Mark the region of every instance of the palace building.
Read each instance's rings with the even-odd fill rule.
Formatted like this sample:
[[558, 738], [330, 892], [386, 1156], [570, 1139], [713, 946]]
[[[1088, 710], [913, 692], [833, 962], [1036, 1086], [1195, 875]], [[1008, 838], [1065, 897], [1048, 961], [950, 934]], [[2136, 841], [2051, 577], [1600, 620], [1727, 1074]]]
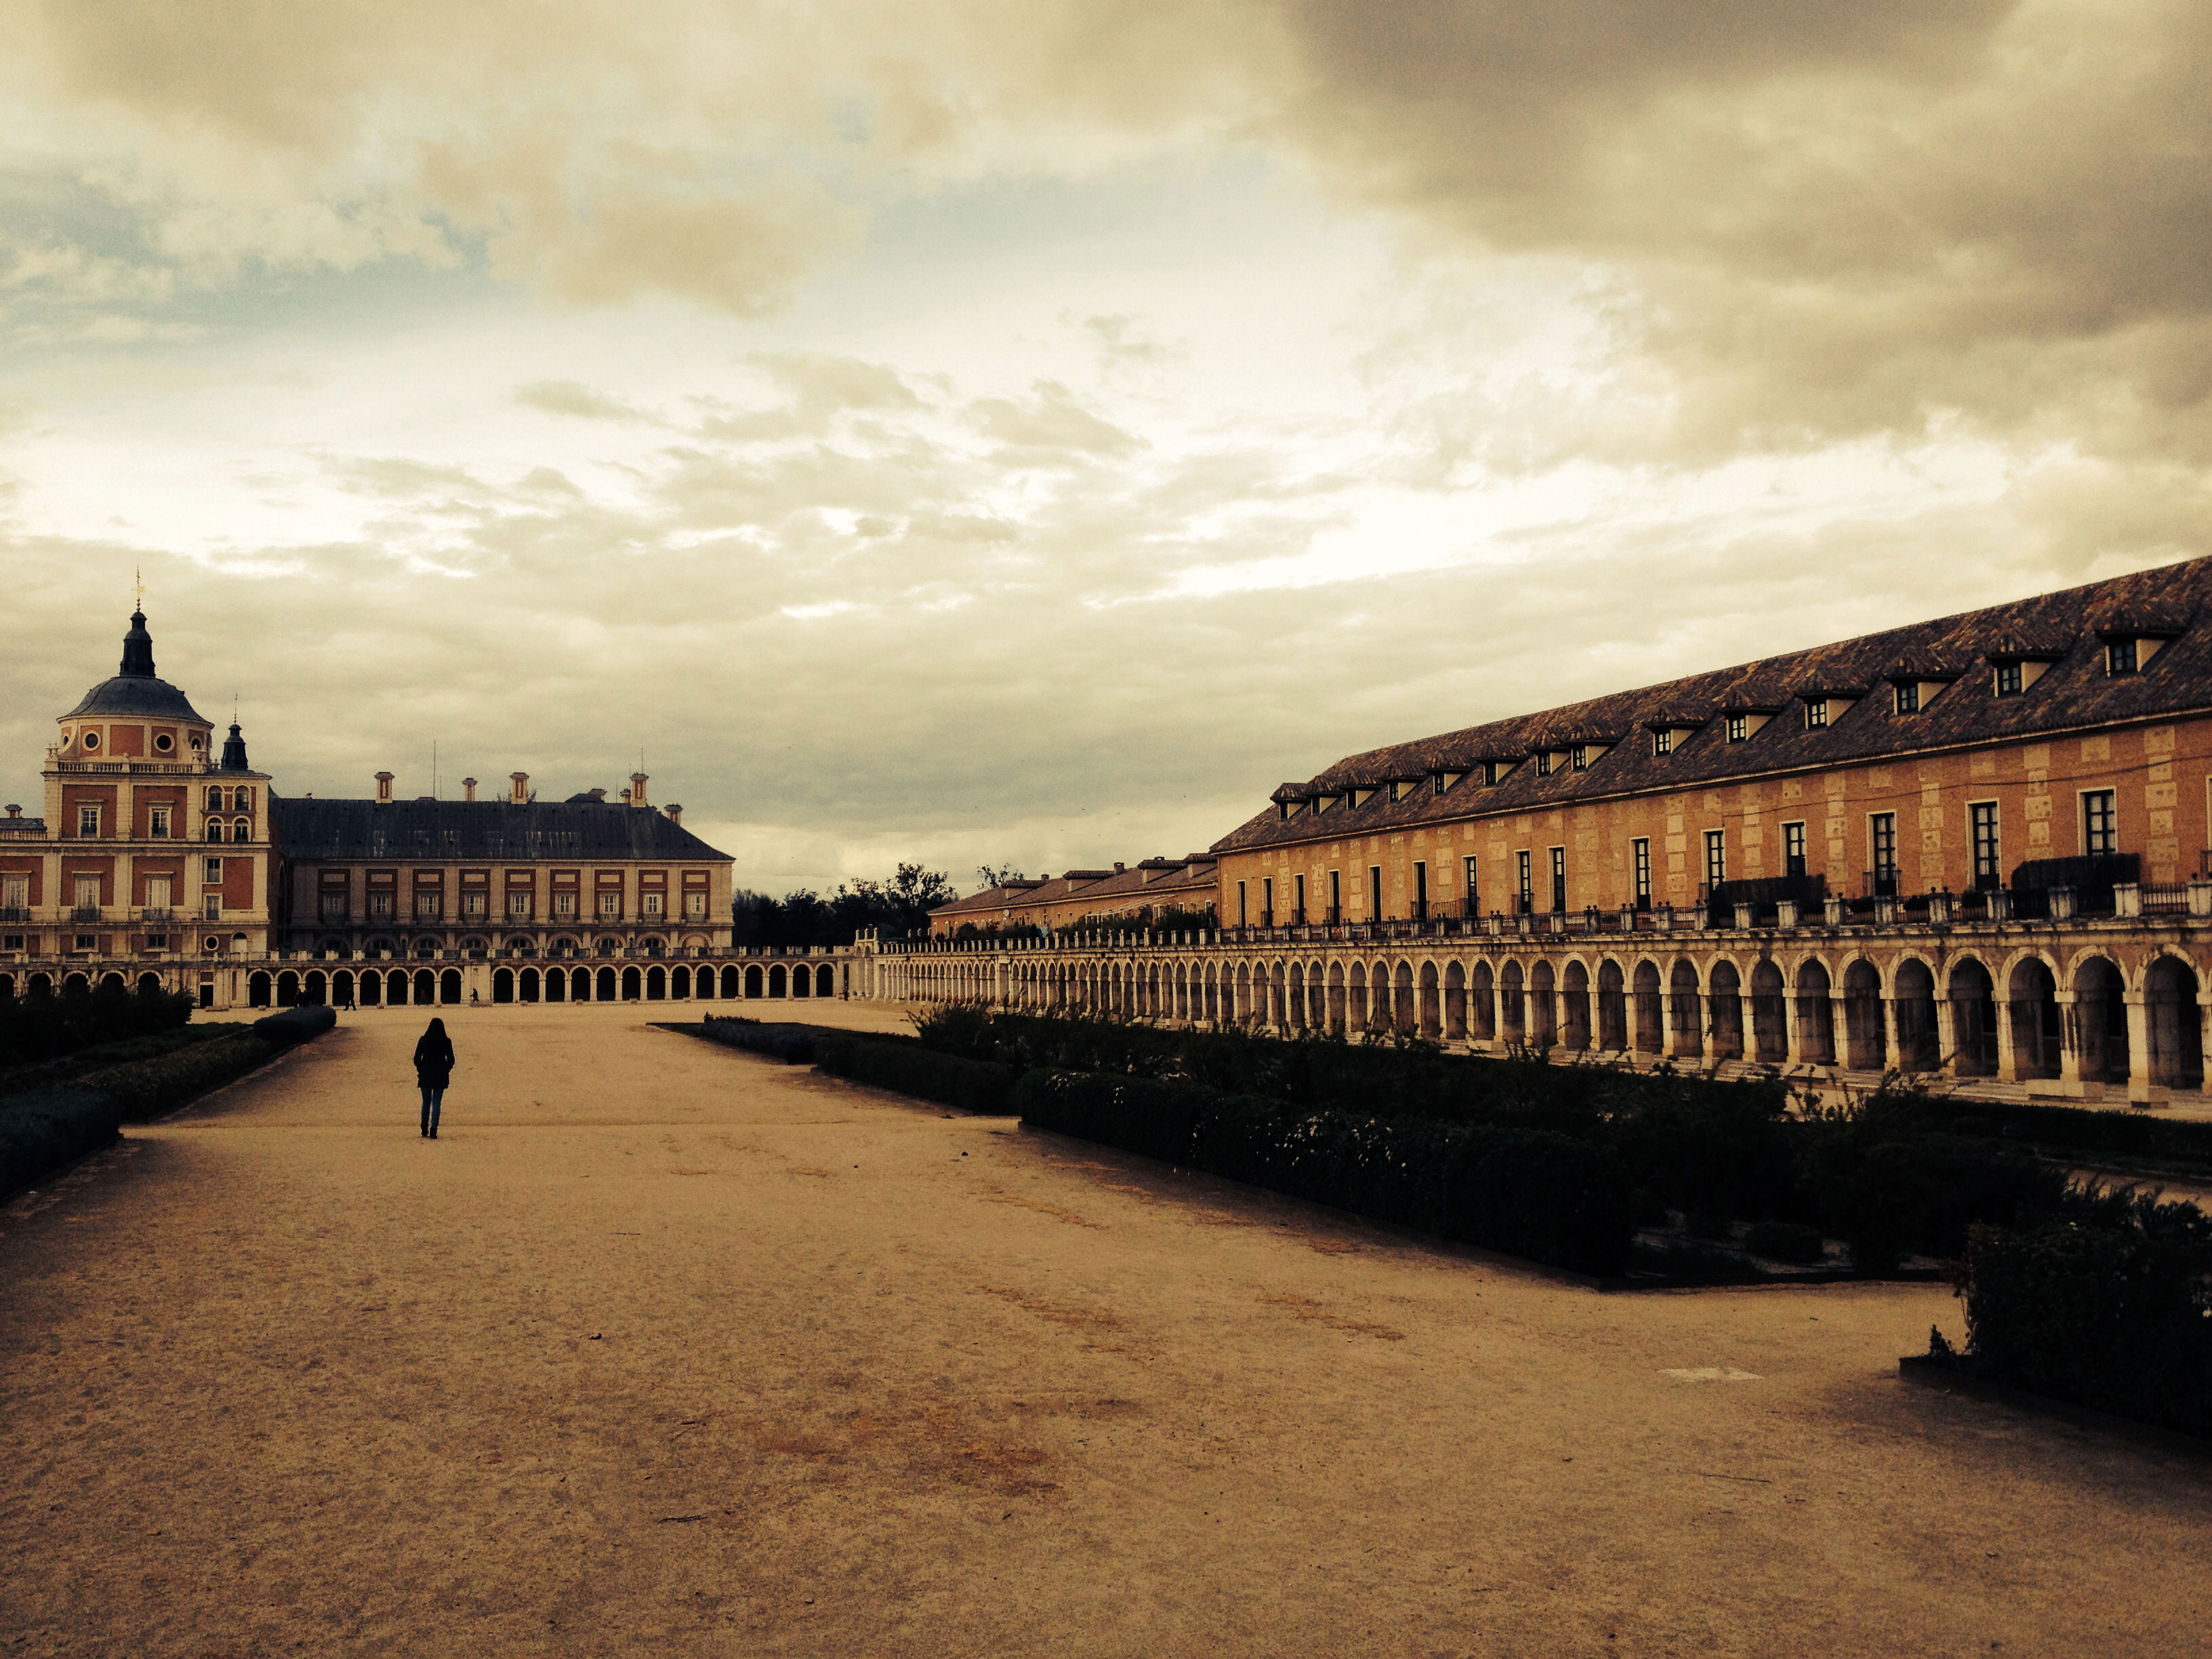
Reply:
[[369, 799], [285, 799], [251, 765], [238, 724], [221, 744], [181, 689], [158, 677], [145, 616], [133, 612], [118, 670], [63, 715], [46, 762], [43, 816], [9, 805], [0, 822], [0, 994], [106, 981], [185, 990], [208, 1008], [323, 996], [343, 1000], [459, 1000], [465, 988], [487, 1001], [764, 994], [771, 983], [824, 994], [833, 990], [829, 966], [671, 967], [731, 952], [732, 860], [681, 825], [681, 807], [650, 808], [642, 772], [611, 803], [601, 789], [543, 803], [516, 772], [503, 799], [479, 801], [472, 778], [461, 801], [397, 798], [386, 771]]
[[[1527, 1046], [1618, 1057], [1877, 1073], [1893, 1066], [2076, 1098], [2113, 1090], [2138, 1103], [2203, 1088], [2204, 1000], [2212, 935], [2212, 559], [2202, 559], [1362, 752], [1274, 790], [1266, 808], [1212, 846], [1218, 927], [1152, 932], [1111, 923], [1030, 936], [880, 945], [861, 978], [872, 994], [1100, 1007], [1158, 1018], [1248, 1021], [1285, 1030], [1407, 1031], [1482, 1050]], [[937, 912], [939, 935], [976, 911]]]

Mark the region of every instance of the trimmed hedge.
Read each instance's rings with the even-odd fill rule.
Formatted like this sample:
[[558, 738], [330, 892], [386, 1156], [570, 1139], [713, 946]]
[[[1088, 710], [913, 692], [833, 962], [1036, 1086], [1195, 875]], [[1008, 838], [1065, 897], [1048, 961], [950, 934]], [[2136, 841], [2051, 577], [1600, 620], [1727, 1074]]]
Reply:
[[1938, 1097], [1927, 1099], [1917, 1109], [1924, 1122], [1954, 1133], [1993, 1135], [2009, 1140], [2075, 1152], [2146, 1156], [2212, 1164], [2212, 1121], [2163, 1117], [2147, 1112], [2089, 1109], [2075, 1107], [2005, 1103]]
[[246, 1024], [191, 1024], [175, 1030], [98, 1045], [64, 1057], [0, 1073], [0, 1095], [17, 1094], [65, 1085], [92, 1071], [137, 1060], [154, 1059], [205, 1042], [217, 1041], [250, 1030]]
[[284, 1046], [259, 1034], [258, 1025], [212, 1042], [203, 1043], [153, 1059], [136, 1061], [87, 1073], [79, 1082], [82, 1087], [101, 1091], [119, 1101], [125, 1121], [141, 1122], [156, 1118], [252, 1070], [282, 1051]]
[[[1969, 1237], [1959, 1292], [1967, 1304], [1968, 1348], [1955, 1362], [1974, 1375], [2185, 1433], [2212, 1437], [2212, 1220], [2191, 1205], [2126, 1196], [2075, 1200], [2069, 1216], [2019, 1229], [1977, 1226]], [[1939, 1337], [1936, 1358], [1947, 1357]]]
[[812, 1064], [814, 1060], [814, 1041], [817, 1028], [801, 1024], [764, 1023], [734, 1018], [720, 1018], [707, 1016], [697, 1029], [699, 1036], [720, 1044], [764, 1055], [788, 1064]]
[[1260, 1097], [1223, 1095], [1188, 1085], [1037, 1070], [1024, 1075], [1017, 1096], [1025, 1121], [1462, 1242], [1601, 1277], [1618, 1273], [1626, 1265], [1633, 1231], [1632, 1189], [1625, 1164], [1615, 1152], [1550, 1131], [1292, 1108]]
[[77, 1087], [46, 1090], [0, 1099], [0, 1197], [28, 1187], [76, 1159], [113, 1142], [118, 1136], [123, 1106], [113, 1096], [96, 1090]]
[[21, 995], [0, 1000], [0, 1067], [28, 1065], [70, 1054], [90, 1047], [177, 1029], [187, 1024], [193, 1008], [190, 998], [181, 994], [117, 989], [75, 990], [60, 995]]
[[1008, 1065], [965, 1059], [933, 1051], [908, 1038], [840, 1030], [816, 1030], [812, 1044], [815, 1065], [825, 1073], [961, 1109], [987, 1115], [1011, 1115], [1018, 1073]]
[[311, 1039], [334, 1029], [337, 1022], [335, 1009], [322, 1004], [301, 1004], [253, 1021], [251, 1030], [272, 1043], [285, 1047]]

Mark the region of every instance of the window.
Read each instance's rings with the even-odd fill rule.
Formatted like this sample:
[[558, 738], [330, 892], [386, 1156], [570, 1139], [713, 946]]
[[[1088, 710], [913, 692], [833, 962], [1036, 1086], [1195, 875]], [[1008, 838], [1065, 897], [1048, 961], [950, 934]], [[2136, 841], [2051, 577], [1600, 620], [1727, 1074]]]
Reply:
[[149, 933], [145, 937], [144, 948], [150, 951], [165, 951], [168, 947], [168, 935], [165, 933]]
[[1536, 759], [1536, 772], [1539, 776], [1547, 776], [1551, 774], [1553, 763], [1553, 757], [1550, 751], [1539, 751]]
[[577, 895], [572, 891], [556, 892], [553, 896], [554, 915], [562, 918], [573, 918], [576, 913]]
[[1576, 771], [1587, 770], [1589, 764], [1589, 755], [1587, 745], [1577, 744], [1570, 750], [1570, 762], [1571, 769]]
[[1916, 682], [1907, 682], [1896, 684], [1893, 689], [1894, 713], [1900, 716], [1915, 714], [1920, 710], [1920, 685]]
[[95, 935], [86, 933], [79, 933], [73, 936], [74, 940], [73, 948], [76, 951], [88, 952], [94, 951], [97, 946], [97, 939]]
[[[2106, 673], [2112, 676], [2131, 675], [2138, 672], [2139, 663], [2138, 642], [2134, 638], [2110, 640], [2106, 647]], [[87, 746], [91, 746], [92, 739], [88, 737]]]
[[222, 915], [222, 895], [218, 892], [210, 891], [204, 896], [204, 915], [206, 921], [220, 921]]
[[1639, 837], [1632, 840], [1632, 860], [1634, 902], [1638, 909], [1649, 909], [1651, 899], [1651, 866], [1650, 838]]
[[1661, 728], [1653, 732], [1653, 753], [1656, 756], [1664, 756], [1671, 753], [1674, 744], [1674, 733], [1670, 728]]
[[74, 906], [79, 912], [97, 911], [100, 905], [100, 883], [98, 878], [76, 878], [73, 883]]
[[1425, 862], [1416, 861], [1413, 866], [1413, 915], [1416, 920], [1425, 920], [1428, 896], [1427, 870]]
[[442, 907], [441, 891], [436, 890], [417, 890], [415, 895], [415, 915], [417, 920], [435, 921], [441, 917]]
[[1970, 835], [1975, 888], [1984, 891], [1995, 889], [2001, 884], [2001, 860], [1997, 802], [1979, 802], [1969, 804]]
[[1487, 787], [1495, 786], [1501, 777], [1500, 763], [1493, 760], [1486, 760], [1480, 765], [1480, 778], [1482, 784]]
[[1806, 701], [1804, 707], [1804, 726], [1807, 730], [1826, 729], [1829, 723], [1829, 703], [1826, 698], [1813, 698]]
[[217, 884], [223, 879], [223, 860], [213, 857], [204, 860], [204, 881], [209, 884]]
[[1261, 926], [1270, 927], [1273, 926], [1273, 879], [1269, 878], [1261, 879]]
[[1709, 830], [1704, 835], [1705, 877], [1709, 892], [1716, 889], [1726, 880], [1725, 834], [1724, 830]]
[[1870, 815], [1871, 884], [1875, 896], [1893, 896], [1896, 893], [1898, 879], [1896, 819], [1893, 811]]
[[171, 808], [167, 806], [155, 806], [149, 810], [149, 838], [167, 839], [170, 834]]
[[205, 810], [210, 812], [221, 812], [224, 807], [224, 794], [221, 787], [210, 787], [206, 793]]
[[100, 835], [100, 808], [95, 805], [83, 805], [79, 808], [78, 834], [81, 838], [94, 838]]
[[1248, 925], [1247, 883], [1240, 880], [1237, 884], [1237, 925], [1241, 927]]
[[641, 914], [646, 916], [657, 918], [664, 914], [665, 895], [658, 891], [645, 891], [641, 896]]
[[251, 811], [252, 805], [252, 791], [240, 787], [234, 792], [233, 811], [243, 812]]
[[1739, 714], [1730, 714], [1726, 718], [1726, 741], [1731, 744], [1738, 744], [1746, 741], [1749, 734], [1747, 716]]
[[27, 911], [29, 906], [28, 890], [28, 878], [24, 876], [9, 876], [0, 879], [0, 908], [11, 912]]
[[1341, 888], [1340, 871], [1333, 870], [1328, 872], [1328, 922], [1333, 925], [1341, 921]]
[[2023, 690], [2022, 665], [2017, 661], [1997, 663], [1994, 672], [1994, 693], [1998, 698], [2021, 696]]
[[1516, 890], [1517, 914], [1527, 915], [1533, 912], [1533, 893], [1531, 854], [1527, 849], [1516, 852]]
[[1474, 855], [1463, 859], [1464, 874], [1464, 901], [1466, 915], [1471, 919], [1480, 915], [1480, 906], [1478, 860]]
[[602, 890], [599, 895], [599, 914], [604, 917], [619, 917], [622, 908], [622, 895], [618, 890]]
[[242, 818], [233, 821], [231, 840], [234, 842], [244, 842], [251, 840], [251, 826], [247, 820]]
[[223, 827], [221, 820], [211, 818], [207, 821], [205, 830], [205, 839], [210, 843], [221, 843], [223, 839]]
[[391, 891], [372, 891], [368, 896], [368, 910], [371, 920], [389, 921], [393, 916], [394, 896]]
[[342, 921], [346, 917], [348, 908], [348, 895], [343, 890], [323, 891], [320, 895], [320, 915], [325, 921]]
[[1369, 872], [1369, 913], [1370, 921], [1379, 921], [1382, 915], [1382, 877], [1380, 866], [1370, 866]]
[[708, 896], [706, 891], [690, 891], [684, 894], [684, 913], [687, 918], [700, 919], [706, 916]]
[[1564, 847], [1553, 847], [1549, 851], [1551, 891], [1551, 909], [1554, 914], [1564, 913], [1566, 908], [1565, 851]]
[[1803, 822], [1790, 822], [1783, 825], [1784, 875], [1802, 878], [1808, 873], [1806, 826]]
[[483, 918], [487, 910], [487, 894], [480, 890], [464, 892], [461, 896], [461, 912], [464, 916], [474, 919]]
[[100, 734], [96, 731], [88, 731], [83, 733], [81, 744], [88, 751], [97, 750], [100, 745]]
[[511, 890], [507, 896], [507, 914], [511, 918], [526, 919], [531, 915], [532, 894], [526, 890]]
[[1431, 775], [1432, 795], [1441, 796], [1445, 793], [1448, 787], [1446, 774], [1440, 771]]
[[2115, 793], [2112, 790], [2089, 791], [2083, 793], [2083, 852], [2091, 856], [2115, 854], [2118, 850]]
[[1294, 905], [1292, 921], [1294, 924], [1304, 924], [1306, 920], [1306, 878], [1303, 873], [1294, 877]]

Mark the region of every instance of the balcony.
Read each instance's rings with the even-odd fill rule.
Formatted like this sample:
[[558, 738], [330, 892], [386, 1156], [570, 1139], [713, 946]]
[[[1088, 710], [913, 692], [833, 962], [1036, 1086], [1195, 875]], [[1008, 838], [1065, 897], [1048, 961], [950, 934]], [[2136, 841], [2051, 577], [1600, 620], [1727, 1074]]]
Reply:
[[147, 906], [140, 910], [140, 920], [149, 922], [167, 922], [176, 918], [177, 913], [168, 907]]
[[102, 920], [103, 911], [100, 905], [79, 905], [72, 907], [69, 919], [73, 922], [97, 922]]
[[29, 908], [22, 907], [9, 906], [0, 908], [0, 923], [27, 923], [31, 919]]

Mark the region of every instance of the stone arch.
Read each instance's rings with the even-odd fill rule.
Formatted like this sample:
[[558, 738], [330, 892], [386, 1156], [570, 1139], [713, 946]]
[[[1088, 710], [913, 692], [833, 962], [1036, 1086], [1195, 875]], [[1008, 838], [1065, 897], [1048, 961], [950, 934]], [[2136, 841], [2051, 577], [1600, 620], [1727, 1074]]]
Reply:
[[[311, 969], [302, 976], [301, 989], [301, 1000], [303, 1003], [319, 1006], [328, 1001], [327, 976], [321, 969]], [[120, 989], [120, 981], [118, 975], [117, 985]]]
[[1751, 1029], [1751, 1057], [1762, 1064], [1782, 1066], [1788, 1059], [1788, 1017], [1786, 988], [1781, 969], [1770, 958], [1762, 957], [1753, 964], [1750, 981]]
[[[770, 964], [767, 973], [767, 995], [772, 999], [780, 999], [787, 995], [788, 973], [785, 964], [780, 963]], [[934, 968], [933, 963], [928, 970], [933, 975]]]
[[1449, 1042], [1464, 1042], [1468, 1035], [1466, 969], [1462, 963], [1454, 960], [1445, 968], [1443, 982], [1443, 1037]]
[[1951, 966], [1948, 988], [1953, 1031], [1952, 1069], [1960, 1077], [1995, 1077], [1999, 1066], [1999, 1045], [1994, 982], [1987, 967], [1975, 957], [1964, 957]]
[[1638, 1054], [1655, 1056], [1662, 1054], [1663, 1046], [1662, 987], [1657, 966], [1650, 959], [1639, 960], [1633, 969], [1632, 986], [1635, 1015], [1635, 1048]]
[[1364, 963], [1355, 960], [1349, 967], [1347, 990], [1347, 1018], [1349, 1032], [1359, 1032], [1367, 1029], [1368, 1010], [1367, 974]]
[[1571, 1052], [1586, 1052], [1591, 1045], [1591, 1018], [1589, 970], [1582, 960], [1570, 960], [1561, 970], [1559, 989], [1559, 1045]]
[[1927, 965], [1915, 957], [1906, 957], [1897, 965], [1893, 976], [1893, 1017], [1899, 1069], [1909, 1072], [1933, 1072], [1941, 1068], [1940, 1036], [1937, 1030], [1934, 975]]
[[619, 988], [617, 972], [611, 965], [598, 969], [594, 981], [593, 1000], [611, 1003], [617, 1000]]
[[538, 969], [532, 967], [522, 969], [518, 976], [518, 993], [520, 1000], [526, 1003], [536, 1003], [541, 1000], [543, 981]]
[[1883, 1071], [1887, 1064], [1887, 1032], [1880, 972], [1872, 963], [1863, 957], [1853, 960], [1846, 968], [1842, 987], [1844, 1019], [1844, 1065], [1851, 1070]]
[[514, 974], [506, 967], [495, 968], [492, 975], [492, 1001], [495, 1004], [511, 1003], [516, 1000], [516, 981]]
[[1523, 967], [1517, 959], [1508, 959], [1498, 974], [1498, 1039], [1510, 1045], [1525, 1045], [1528, 1040]]
[[829, 964], [817, 965], [816, 971], [816, 993], [818, 998], [835, 996], [836, 989], [834, 967]]
[[2084, 957], [2076, 965], [2073, 977], [2075, 1044], [2080, 1060], [2080, 1076], [2085, 1081], [2122, 1084], [2130, 1079], [2130, 1060], [2124, 978], [2118, 966], [2108, 957], [2094, 954]]
[[635, 964], [622, 969], [620, 979], [620, 997], [623, 1001], [635, 1001], [640, 1000], [642, 986], [641, 971]]
[[1294, 961], [1286, 965], [1286, 1010], [1288, 1024], [1293, 1032], [1303, 1032], [1307, 1027], [1307, 997], [1304, 963]]
[[[790, 994], [796, 999], [811, 997], [812, 978], [809, 966], [803, 963], [792, 965], [790, 978]], [[956, 964], [954, 970], [957, 977], [951, 988], [953, 994], [952, 1000], [959, 1000], [965, 990], [967, 976], [964, 964]]]
[[270, 1006], [271, 1000], [272, 984], [271, 976], [264, 971], [257, 970], [249, 974], [247, 979], [247, 1005], [252, 1007], [264, 1007]]
[[1443, 1036], [1443, 1028], [1439, 977], [1434, 962], [1424, 962], [1420, 968], [1418, 982], [1418, 1034], [1425, 1039], [1437, 1040]]
[[1548, 1049], [1559, 1042], [1556, 973], [1551, 963], [1539, 958], [1528, 969], [1527, 995], [1528, 1041], [1531, 1047]]
[[448, 1005], [458, 1005], [463, 1000], [463, 977], [459, 969], [449, 967], [439, 975], [439, 1000]]
[[1733, 961], [1721, 957], [1709, 967], [1707, 980], [1707, 1006], [1712, 1057], [1717, 1060], [1741, 1060], [1745, 1053], [1741, 973]]
[[1800, 1059], [1809, 1064], [1834, 1065], [1836, 1057], [1831, 976], [1826, 963], [1815, 957], [1808, 957], [1798, 968], [1796, 979], [1796, 994], [1797, 1047]]
[[1267, 1022], [1278, 1030], [1285, 1029], [1290, 1024], [1287, 974], [1285, 963], [1277, 960], [1267, 972], [1270, 990], [1267, 1015]]
[[668, 989], [665, 970], [657, 963], [647, 967], [644, 975], [644, 1000], [666, 1000]]
[[1335, 1036], [1345, 1036], [1347, 1028], [1347, 981], [1345, 969], [1341, 963], [1331, 963], [1328, 972], [1327, 1000], [1327, 1030]]
[[286, 969], [276, 975], [275, 988], [275, 999], [278, 1007], [294, 1006], [300, 1000], [300, 981], [298, 973]]
[[62, 994], [65, 996], [88, 994], [90, 988], [90, 981], [88, 975], [82, 971], [72, 971], [65, 975], [62, 983]]
[[1624, 974], [1618, 961], [1607, 957], [1600, 963], [1597, 976], [1596, 1008], [1596, 1047], [1608, 1052], [1625, 1052], [1629, 1047], [1627, 1012]]
[[2155, 1086], [2192, 1091], [2202, 1090], [2203, 1081], [2203, 1043], [2199, 977], [2191, 964], [2172, 954], [2161, 954], [2149, 963], [2143, 976], [2149, 1080]]
[[1498, 1030], [1495, 975], [1492, 964], [1486, 961], [1478, 961], [1469, 971], [1468, 1012], [1470, 1040], [1488, 1042], [1496, 1041]]
[[2057, 998], [2057, 978], [2051, 965], [2041, 955], [2025, 955], [2013, 964], [2007, 977], [2007, 998], [2011, 1034], [2012, 1075], [2020, 1079], [2057, 1079], [2061, 1076], [2063, 1024]]
[[571, 1000], [577, 1002], [587, 1002], [592, 1000], [594, 976], [592, 970], [579, 967], [569, 970], [568, 975]]
[[1669, 1011], [1674, 1028], [1674, 1041], [1672, 1051], [1674, 1055], [1687, 1058], [1702, 1056], [1704, 1049], [1699, 984], [1697, 969], [1688, 958], [1677, 958], [1668, 975]]
[[763, 968], [757, 963], [744, 968], [742, 977], [744, 998], [757, 1000], [765, 996], [765, 984]]
[[1391, 1030], [1407, 1035], [1414, 1033], [1418, 1026], [1414, 978], [1410, 963], [1401, 960], [1392, 971], [1393, 1000], [1389, 1025]]

